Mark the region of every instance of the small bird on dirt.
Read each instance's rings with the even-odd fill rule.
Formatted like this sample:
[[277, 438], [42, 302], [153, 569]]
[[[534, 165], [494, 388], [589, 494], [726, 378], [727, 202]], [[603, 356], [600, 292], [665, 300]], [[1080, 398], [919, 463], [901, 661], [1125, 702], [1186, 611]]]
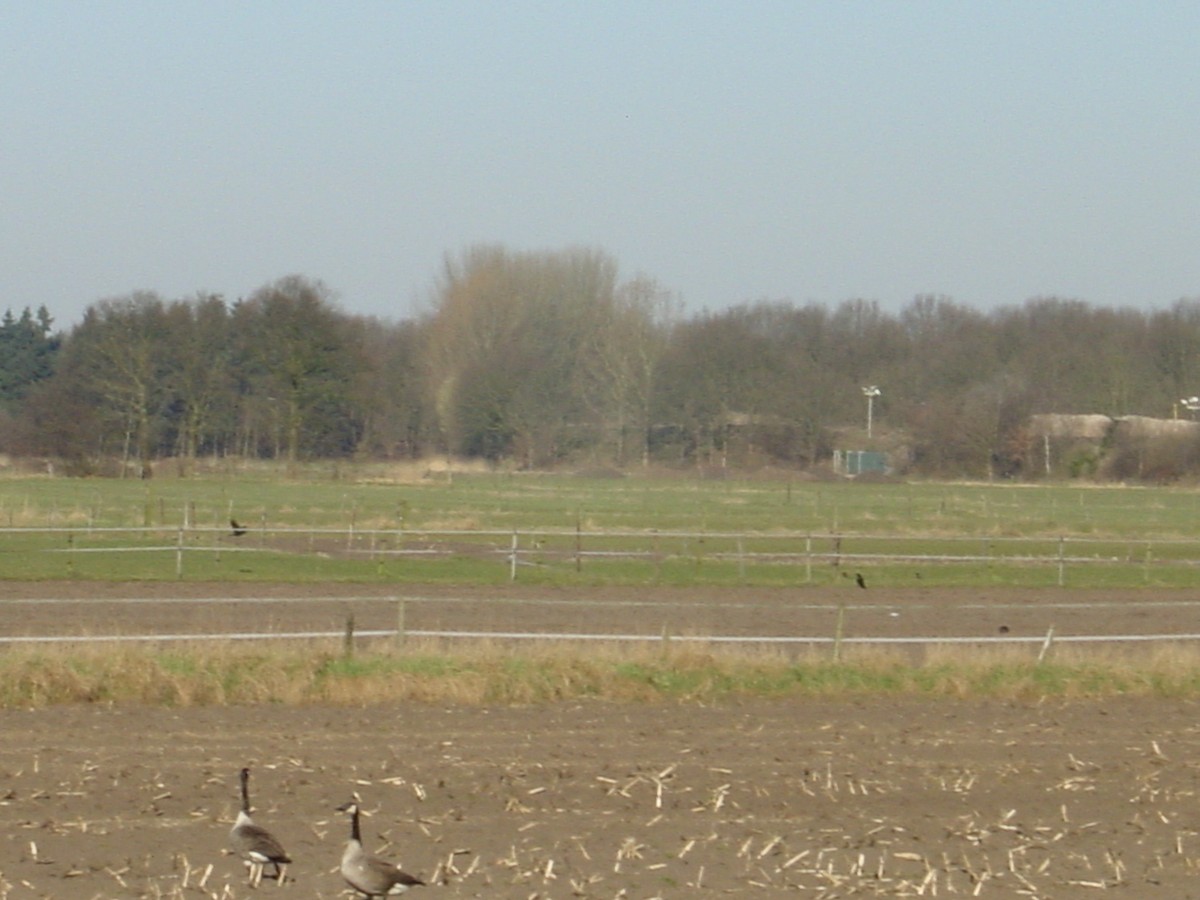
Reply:
[[337, 811], [350, 813], [351, 836], [345, 848], [340, 866], [340, 871], [345, 881], [356, 891], [370, 900], [377, 897], [383, 898], [404, 893], [411, 887], [426, 885], [422, 880], [405, 872], [394, 864], [364, 850], [362, 843], [359, 822], [359, 806], [355, 800], [338, 807]]
[[232, 530], [233, 537], [240, 537], [246, 533], [246, 528], [238, 523], [235, 519], [231, 518], [230, 523]]
[[861, 573], [855, 573], [855, 579], [856, 583], [860, 588], [865, 589], [866, 585], [865, 579]]
[[240, 773], [242, 805], [229, 836], [231, 849], [247, 863], [251, 887], [257, 887], [263, 876], [265, 865], [269, 863], [274, 866], [274, 878], [281, 885], [286, 879], [286, 866], [292, 862], [280, 843], [269, 831], [254, 822], [250, 816], [250, 805], [248, 792], [249, 768], [241, 768]]

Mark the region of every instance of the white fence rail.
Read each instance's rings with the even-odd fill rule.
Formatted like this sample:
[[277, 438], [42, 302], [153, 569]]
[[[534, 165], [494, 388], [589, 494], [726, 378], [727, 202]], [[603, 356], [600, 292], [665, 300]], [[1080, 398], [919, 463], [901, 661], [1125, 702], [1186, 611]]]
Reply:
[[[608, 633], [562, 633], [440, 630], [376, 630], [353, 631], [353, 638], [390, 638], [419, 637], [450, 640], [491, 640], [552, 642], [671, 643], [818, 646], [854, 645], [907, 646], [1029, 644], [1101, 644], [1187, 642], [1200, 640], [1200, 633], [1178, 633], [1107, 635], [1044, 635], [1022, 636], [1007, 635], [967, 636], [832, 636], [663, 635]], [[346, 631], [335, 631], [180, 634], [52, 635], [0, 636], [0, 645], [41, 644], [101, 644], [134, 642], [155, 643], [342, 639]]]
[[1200, 560], [1200, 541], [1106, 538], [1073, 536], [1035, 537], [804, 533], [617, 530], [599, 531], [541, 528], [506, 530], [461, 530], [268, 527], [264, 524], [244, 527], [237, 536], [228, 528], [192, 526], [94, 527], [0, 527], [0, 561], [5, 553], [104, 554], [138, 553], [161, 554], [173, 558], [177, 577], [183, 577], [185, 556], [197, 554], [254, 553], [318, 554], [377, 560], [410, 558], [447, 559], [469, 555], [494, 560], [508, 567], [511, 580], [517, 581], [521, 566], [581, 567], [616, 560], [639, 561], [658, 567], [678, 562], [735, 564], [743, 574], [754, 565], [793, 566], [804, 570], [804, 581], [812, 582], [814, 566], [944, 565], [1056, 567], [1060, 585], [1069, 566], [1194, 567]]
[[[353, 611], [347, 616], [345, 628], [276, 631], [179, 632], [88, 634], [0, 634], [0, 646], [60, 644], [165, 643], [232, 641], [304, 641], [341, 639], [349, 649], [358, 638], [382, 639], [401, 645], [407, 638], [425, 638], [448, 641], [472, 641], [609, 643], [671, 643], [832, 647], [835, 659], [843, 646], [855, 645], [873, 646], [1040, 645], [1039, 659], [1055, 644], [1138, 644], [1200, 641], [1200, 632], [1094, 633], [1057, 633], [1052, 625], [1045, 634], [994, 634], [856, 635], [845, 633], [845, 615], [864, 612], [936, 610], [958, 612], [1030, 610], [1029, 603], [962, 603], [951, 606], [922, 604], [826, 603], [797, 604], [792, 608], [835, 614], [837, 623], [829, 634], [710, 634], [678, 633], [665, 627], [661, 632], [537, 631], [469, 629], [405, 628], [405, 608], [410, 604], [448, 604], [488, 602], [477, 598], [367, 595], [359, 596], [188, 597], [142, 597], [82, 599], [66, 597], [13, 598], [0, 601], [0, 612], [23, 606], [60, 606], [86, 609], [91, 603], [125, 605], [178, 605], [196, 608], [226, 604], [261, 604], [294, 605], [335, 603], [352, 609], [356, 602], [393, 605], [396, 628], [355, 629]], [[708, 603], [593, 599], [584, 601], [587, 607], [625, 609], [633, 606], [690, 610], [705, 605], [736, 613], [738, 608], [753, 608], [755, 603]], [[1130, 605], [1120, 601], [1074, 602], [1050, 601], [1035, 605], [1042, 613], [1115, 610]], [[1189, 612], [1200, 609], [1200, 598], [1157, 601], [1137, 600], [1138, 611]], [[579, 607], [579, 601], [509, 597], [502, 600], [506, 604]]]

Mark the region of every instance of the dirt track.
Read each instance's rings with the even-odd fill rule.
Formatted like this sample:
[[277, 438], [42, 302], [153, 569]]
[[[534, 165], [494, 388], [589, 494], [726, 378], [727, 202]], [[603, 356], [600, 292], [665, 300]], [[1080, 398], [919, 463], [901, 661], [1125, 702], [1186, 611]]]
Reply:
[[405, 628], [413, 630], [467, 630], [660, 636], [664, 628], [676, 635], [811, 636], [827, 640], [835, 633], [839, 603], [846, 606], [843, 630], [847, 637], [929, 637], [1041, 638], [1052, 625], [1058, 635], [1200, 634], [1200, 590], [937, 589], [873, 587], [861, 591], [849, 580], [845, 588], [796, 590], [765, 588], [551, 588], [516, 585], [497, 587], [340, 585], [309, 586], [190, 583], [158, 583], [0, 582], [0, 635], [88, 635], [166, 633], [341, 631], [351, 613], [359, 630], [394, 629], [397, 623], [396, 597], [405, 597]]
[[[1200, 897], [1200, 732], [1196, 702], [1140, 700], [1040, 704], [876, 699], [857, 701], [737, 702], [718, 707], [573, 704], [531, 709], [397, 708], [380, 709], [284, 708], [167, 710], [79, 708], [0, 712], [0, 898], [281, 897], [330, 898], [344, 895], [335, 869], [347, 826], [332, 810], [358, 790], [368, 811], [365, 842], [432, 882], [421, 895], [502, 898], [687, 898], [708, 895], [1074, 897]], [[50, 623], [77, 633], [221, 622], [240, 628], [239, 616], [280, 616], [264, 628], [284, 631], [302, 612], [277, 604], [94, 606], [96, 595], [133, 596], [128, 585], [82, 591], [94, 599], [81, 605], [2, 605], [4, 634], [29, 633]], [[295, 857], [294, 882], [248, 889], [238, 862], [221, 854], [237, 805], [236, 770], [250, 764], [256, 811]], [[1046, 621], [1034, 598], [996, 597], [993, 612], [964, 609], [956, 622], [946, 610], [964, 607], [943, 595], [910, 598], [899, 616], [852, 617], [862, 627], [911, 628], [1040, 630]], [[708, 628], [707, 614], [728, 628], [795, 627], [781, 612], [796, 605], [796, 595], [750, 593], [719, 615], [697, 605], [681, 627]], [[1191, 630], [1189, 595], [1135, 596], [1101, 620], [1158, 633], [1169, 627]], [[430, 623], [461, 625], [470, 608], [481, 623], [509, 624], [522, 606], [463, 604], [428, 604]], [[663, 608], [605, 607], [603, 623], [581, 605], [572, 614], [603, 627], [661, 629]], [[6, 586], [5, 597], [65, 597], [63, 586]], [[347, 606], [340, 599], [318, 614], [338, 626]], [[356, 617], [395, 616], [385, 603], [377, 613], [356, 605]], [[221, 587], [205, 586], [196, 595], [228, 595]], [[151, 597], [182, 591], [142, 586]], [[240, 596], [270, 596], [273, 589], [259, 588]]]

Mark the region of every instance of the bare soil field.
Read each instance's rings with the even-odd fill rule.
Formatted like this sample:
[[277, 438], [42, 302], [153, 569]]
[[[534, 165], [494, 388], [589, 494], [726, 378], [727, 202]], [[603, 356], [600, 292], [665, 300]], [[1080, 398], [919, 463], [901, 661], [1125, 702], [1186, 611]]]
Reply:
[[[357, 791], [367, 812], [364, 841], [429, 882], [429, 896], [528, 898], [680, 898], [710, 895], [1073, 897], [1200, 897], [1200, 812], [1196, 800], [1200, 746], [1196, 703], [1132, 701], [1031, 706], [978, 702], [865, 700], [852, 702], [749, 702], [716, 707], [577, 704], [537, 709], [345, 708], [63, 709], [0, 712], [0, 896], [49, 898], [343, 896], [336, 868], [348, 826], [333, 809]], [[239, 862], [222, 853], [237, 807], [237, 769], [250, 764], [256, 819], [274, 831], [294, 858], [289, 882], [249, 888]]]
[[[1130, 698], [1080, 702], [871, 698], [847, 700], [744, 700], [717, 705], [570, 703], [529, 708], [445, 708], [437, 706], [147, 709], [116, 706], [0, 711], [0, 898], [349, 897], [336, 871], [349, 825], [334, 809], [357, 791], [364, 807], [364, 843], [431, 883], [412, 895], [505, 898], [689, 898], [701, 896], [916, 897], [1200, 897], [1200, 702]], [[1193, 597], [1185, 593], [878, 592], [851, 588], [841, 592], [695, 592], [408, 589], [407, 628], [527, 629], [658, 633], [664, 625], [698, 633], [830, 633], [830, 600], [857, 600], [846, 620], [857, 633], [1039, 634], [1051, 623], [1063, 633], [1185, 633], [1194, 629]], [[361, 586], [320, 591], [321, 603], [289, 603], [296, 586], [7, 584], [0, 586], [0, 634], [77, 634], [338, 628], [351, 609], [361, 628], [395, 626], [395, 603], [365, 599]], [[294, 859], [288, 882], [248, 888], [242, 865], [223, 851], [238, 805], [237, 770], [250, 765], [256, 820], [274, 830]]]
[[1200, 634], [1200, 589], [1086, 590], [999, 588], [857, 588], [849, 578], [844, 588], [598, 587], [396, 585], [195, 583], [0, 582], [0, 638], [24, 635], [75, 635], [339, 632], [351, 614], [359, 631], [396, 629], [398, 598], [405, 598], [404, 626], [411, 631], [468, 631], [600, 635], [705, 635], [831, 638], [836, 631], [839, 605], [844, 606], [842, 630], [847, 637], [911, 637], [1004, 639], [1041, 638], [1053, 626], [1058, 636]]

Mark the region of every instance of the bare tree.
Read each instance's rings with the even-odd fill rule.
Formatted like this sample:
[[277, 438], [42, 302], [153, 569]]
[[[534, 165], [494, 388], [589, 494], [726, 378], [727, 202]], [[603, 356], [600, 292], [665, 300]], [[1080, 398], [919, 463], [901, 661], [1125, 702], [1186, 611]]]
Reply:
[[587, 410], [580, 373], [598, 311], [612, 305], [617, 265], [602, 252], [578, 249], [555, 252], [513, 254], [496, 247], [476, 247], [464, 253], [460, 261], [448, 260], [429, 325], [426, 363], [437, 416], [449, 448], [496, 458], [511, 455], [527, 465], [544, 464], [565, 455], [576, 441]]
[[194, 459], [200, 446], [207, 444], [215, 449], [220, 421], [224, 416], [228, 429], [233, 398], [233, 382], [230, 369], [232, 356], [229, 313], [223, 299], [216, 295], [199, 295], [192, 300], [170, 304], [167, 310], [169, 337], [173, 350], [171, 382], [176, 408], [173, 420], [176, 426], [175, 453], [186, 460]]
[[652, 413], [656, 373], [680, 309], [680, 301], [651, 278], [642, 276], [620, 286], [611, 305], [596, 308], [596, 321], [586, 330], [587, 344], [582, 359], [589, 384], [585, 392], [604, 432], [612, 433], [614, 442], [614, 462], [619, 466], [626, 464], [627, 442], [631, 432], [637, 435], [637, 451], [643, 466], [649, 465]]
[[77, 387], [95, 394], [111, 421], [117, 424], [123, 433], [121, 456], [126, 466], [131, 458], [138, 460], [142, 475], [149, 474], [148, 466], [155, 454], [156, 432], [161, 425], [160, 413], [169, 395], [167, 389], [170, 367], [168, 333], [164, 303], [155, 293], [139, 292], [126, 297], [101, 301], [88, 309], [81, 324], [73, 333], [67, 350], [77, 358], [70, 371], [87, 382]]

